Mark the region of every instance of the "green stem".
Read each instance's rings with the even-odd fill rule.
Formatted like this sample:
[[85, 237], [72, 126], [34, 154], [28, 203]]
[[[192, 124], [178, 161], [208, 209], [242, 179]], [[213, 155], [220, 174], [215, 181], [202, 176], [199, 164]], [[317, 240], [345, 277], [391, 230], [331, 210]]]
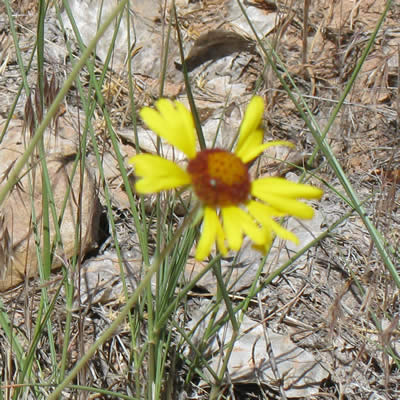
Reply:
[[149, 270], [141, 280], [139, 285], [127, 302], [111, 325], [107, 328], [95, 343], [91, 346], [87, 352], [77, 363], [66, 378], [56, 388], [53, 393], [49, 394], [48, 400], [55, 400], [60, 396], [63, 389], [67, 387], [70, 382], [76, 377], [79, 372], [87, 363], [97, 350], [100, 347], [111, 337], [114, 332], [123, 322], [125, 318], [136, 304], [141, 294], [151, 282], [151, 278], [157, 271], [163, 261], [169, 253], [184, 230], [192, 221], [194, 216], [198, 212], [199, 204], [193, 208], [193, 209], [185, 218], [182, 224], [176, 231], [174, 236], [165, 248], [155, 260]]

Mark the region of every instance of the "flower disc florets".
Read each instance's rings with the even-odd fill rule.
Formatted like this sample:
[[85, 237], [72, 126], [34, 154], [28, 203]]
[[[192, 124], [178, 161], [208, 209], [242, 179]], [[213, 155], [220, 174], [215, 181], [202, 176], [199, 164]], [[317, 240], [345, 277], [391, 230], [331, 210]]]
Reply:
[[249, 199], [251, 183], [247, 167], [239, 157], [232, 153], [221, 149], [207, 149], [197, 153], [195, 158], [189, 161], [187, 171], [191, 177], [194, 190], [199, 199], [207, 206], [216, 207], [222, 207], [244, 203]]

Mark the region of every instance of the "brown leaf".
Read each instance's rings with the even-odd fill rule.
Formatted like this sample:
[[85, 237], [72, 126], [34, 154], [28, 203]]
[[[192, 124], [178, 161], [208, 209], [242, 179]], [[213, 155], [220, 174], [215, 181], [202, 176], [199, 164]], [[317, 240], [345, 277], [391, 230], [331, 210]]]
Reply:
[[398, 184], [400, 183], [400, 169], [388, 170], [380, 169], [376, 169], [372, 172], [383, 177], [384, 179], [393, 183]]
[[[255, 52], [255, 43], [234, 32], [219, 30], [213, 30], [202, 35], [196, 40], [187, 57], [185, 60], [188, 71], [190, 71], [207, 61], [212, 60], [216, 60], [236, 52]], [[183, 65], [175, 63], [177, 69], [181, 70]]]

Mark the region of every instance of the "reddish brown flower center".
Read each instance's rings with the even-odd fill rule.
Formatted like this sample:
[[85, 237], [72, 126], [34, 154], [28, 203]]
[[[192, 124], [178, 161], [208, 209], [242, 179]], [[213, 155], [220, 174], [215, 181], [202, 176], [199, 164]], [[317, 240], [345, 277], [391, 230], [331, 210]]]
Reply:
[[218, 207], [239, 204], [248, 200], [250, 191], [250, 179], [247, 166], [235, 154], [219, 149], [208, 149], [197, 153], [195, 158], [189, 161], [187, 172], [191, 175], [193, 187], [196, 194], [203, 203], [213, 207]]

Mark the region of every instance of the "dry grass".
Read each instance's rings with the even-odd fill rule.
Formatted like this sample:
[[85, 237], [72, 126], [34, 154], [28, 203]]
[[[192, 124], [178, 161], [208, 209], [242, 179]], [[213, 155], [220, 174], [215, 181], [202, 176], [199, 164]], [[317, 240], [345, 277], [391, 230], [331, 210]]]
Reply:
[[[352, 214], [304, 258], [300, 264], [288, 271], [261, 292], [263, 315], [254, 304], [248, 312], [254, 318], [266, 321], [271, 329], [290, 334], [293, 341], [314, 354], [329, 370], [330, 378], [321, 384], [318, 399], [395, 399], [400, 397], [399, 350], [399, 292], [376, 250], [364, 225], [356, 214]], [[400, 221], [397, 194], [399, 163], [399, 86], [400, 76], [398, 19], [400, 15], [400, 5], [395, 3], [355, 84], [327, 138], [360, 198], [366, 200], [364, 206], [383, 236], [395, 265], [399, 264]], [[384, 6], [384, 0], [352, 1], [322, 1], [254, 2], [262, 6], [276, 7], [286, 16], [272, 35], [276, 50], [297, 85], [301, 90], [321, 126], [325, 125], [356, 64]], [[141, 349], [133, 348], [130, 326], [124, 324], [96, 353], [77, 378], [76, 384], [107, 389], [134, 398], [136, 378], [146, 379], [146, 358], [141, 371], [132, 370], [132, 358], [138, 355]], [[253, 55], [241, 77], [251, 91], [255, 86], [257, 77], [262, 76], [268, 104], [266, 112], [266, 127], [270, 137], [293, 141], [302, 152], [301, 162], [307, 162], [316, 146], [301, 117], [271, 70], [265, 68], [261, 55]], [[124, 302], [120, 299], [103, 304], [90, 304], [74, 311], [71, 323], [72, 328], [67, 369], [71, 368], [113, 320]], [[3, 304], [13, 326], [26, 350], [30, 345], [39, 306], [41, 291], [36, 280], [32, 280], [2, 295]], [[210, 393], [196, 387], [197, 377], [187, 384], [185, 377], [188, 369], [176, 355], [179, 345], [173, 341], [166, 362], [165, 398], [176, 399], [188, 394], [189, 398], [206, 399]], [[127, 77], [109, 71], [103, 90], [113, 125], [118, 129], [132, 126]], [[216, 26], [224, 2], [204, 1], [198, 11], [181, 17], [183, 26], [187, 26], [188, 39], [196, 39], [202, 32]], [[278, 393], [254, 383], [225, 387], [221, 398], [251, 399], [278, 398]], [[21, 10], [16, 20], [21, 26], [22, 42], [32, 45], [35, 15], [34, 2], [21, 0], [13, 3], [13, 8]], [[131, 234], [135, 229], [130, 214], [114, 205], [113, 216], [118, 228], [118, 238], [121, 248], [130, 249], [136, 245]], [[326, 228], [350, 210], [333, 191], [328, 190], [320, 206]], [[18, 370], [18, 363], [10, 356], [14, 350], [1, 329], [0, 374], [3, 382], [13, 382]], [[13, 99], [20, 78], [15, 71], [10, 47], [8, 64], [1, 64], [0, 90], [7, 99]], [[47, 336], [42, 336], [35, 355], [34, 374], [44, 378], [51, 376], [53, 367]], [[65, 329], [65, 305], [61, 295], [54, 305], [53, 335], [57, 354], [61, 354]], [[333, 188], [341, 190], [338, 180], [322, 157], [317, 157], [312, 165], [313, 171]], [[202, 294], [193, 290], [185, 305], [179, 307], [183, 319], [190, 307], [196, 308]], [[151, 83], [148, 92], [139, 92], [135, 101], [139, 107], [155, 96]], [[112, 398], [100, 393], [91, 397], [84, 391], [70, 390], [71, 398]], [[62, 275], [55, 273], [49, 285], [49, 295], [55, 295]], [[101, 108], [97, 108], [94, 123], [98, 133], [104, 133]], [[146, 343], [145, 320], [140, 320], [137, 343]], [[10, 101], [0, 101], [0, 116], [8, 115]], [[11, 399], [13, 388], [2, 384], [3, 399]], [[55, 66], [60, 76], [69, 72], [68, 62], [63, 66]], [[205, 94], [199, 84], [194, 94], [203, 100]], [[19, 117], [25, 114], [20, 101], [14, 114]], [[52, 389], [45, 386], [39, 390], [45, 398]], [[33, 86], [35, 80], [34, 68], [28, 77]], [[105, 138], [102, 148], [105, 154], [110, 146]], [[303, 4], [309, 3], [308, 12], [303, 13]], [[136, 85], [142, 90], [140, 83], [142, 78], [138, 75]], [[78, 101], [73, 94], [66, 102]], [[113, 247], [107, 240], [104, 247]], [[144, 312], [135, 318], [145, 318]], [[1, 6], [1, 15], [7, 19]]]

